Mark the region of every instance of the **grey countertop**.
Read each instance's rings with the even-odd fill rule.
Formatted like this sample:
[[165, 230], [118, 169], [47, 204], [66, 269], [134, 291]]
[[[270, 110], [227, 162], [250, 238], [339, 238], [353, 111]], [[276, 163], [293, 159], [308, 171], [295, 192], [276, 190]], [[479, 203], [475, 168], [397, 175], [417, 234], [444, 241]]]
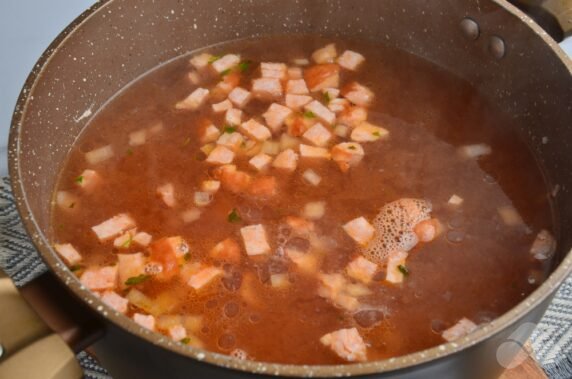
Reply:
[[[21, 88], [29, 72], [40, 55], [57, 34], [78, 15], [92, 4], [94, 0], [0, 0], [0, 50], [2, 54], [0, 61], [0, 176], [5, 176], [7, 172], [7, 158], [6, 147], [11, 116], [15, 103]], [[572, 56], [572, 37], [560, 45]]]

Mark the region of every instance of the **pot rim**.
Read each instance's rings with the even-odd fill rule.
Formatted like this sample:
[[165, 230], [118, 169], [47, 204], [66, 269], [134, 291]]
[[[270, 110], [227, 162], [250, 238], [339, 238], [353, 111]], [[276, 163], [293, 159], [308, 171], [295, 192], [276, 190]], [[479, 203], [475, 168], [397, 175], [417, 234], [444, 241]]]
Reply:
[[[153, 344], [182, 355], [214, 365], [246, 372], [270, 375], [297, 377], [328, 377], [373, 374], [409, 368], [443, 358], [469, 348], [485, 340], [516, 322], [539, 304], [552, 295], [572, 271], [572, 249], [567, 254], [563, 260], [542, 285], [510, 310], [496, 319], [458, 340], [406, 355], [377, 361], [334, 365], [301, 365], [260, 362], [244, 360], [178, 343], [165, 336], [150, 331], [138, 325], [129, 318], [108, 307], [96, 296], [82, 285], [74, 274], [63, 264], [38, 226], [28, 204], [26, 192], [20, 179], [22, 175], [19, 164], [19, 137], [21, 125], [27, 108], [28, 101], [41, 77], [43, 70], [50, 61], [52, 56], [79, 27], [99, 10], [115, 0], [100, 0], [81, 14], [60, 33], [42, 54], [27, 79], [20, 94], [13, 114], [10, 131], [8, 149], [9, 171], [13, 193], [20, 216], [27, 232], [31, 236], [33, 244], [46, 264], [69, 289], [92, 309], [123, 329]], [[548, 45], [572, 75], [572, 62], [564, 52], [532, 19], [505, 0], [491, 0], [519, 19]]]

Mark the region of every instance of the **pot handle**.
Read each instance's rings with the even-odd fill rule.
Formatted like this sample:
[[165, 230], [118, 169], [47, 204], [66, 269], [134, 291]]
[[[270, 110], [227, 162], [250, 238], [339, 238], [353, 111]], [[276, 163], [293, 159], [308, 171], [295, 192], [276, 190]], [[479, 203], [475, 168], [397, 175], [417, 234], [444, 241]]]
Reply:
[[572, 35], [572, 0], [510, 0], [510, 2], [529, 15], [533, 19], [554, 39], [559, 42]]
[[47, 272], [17, 290], [8, 278], [0, 278], [0, 338], [0, 378], [48, 378], [52, 379], [81, 378], [83, 373], [75, 358], [75, 354], [89, 346], [103, 335], [103, 321], [84, 304], [74, 297], [56, 277], [53, 273]]

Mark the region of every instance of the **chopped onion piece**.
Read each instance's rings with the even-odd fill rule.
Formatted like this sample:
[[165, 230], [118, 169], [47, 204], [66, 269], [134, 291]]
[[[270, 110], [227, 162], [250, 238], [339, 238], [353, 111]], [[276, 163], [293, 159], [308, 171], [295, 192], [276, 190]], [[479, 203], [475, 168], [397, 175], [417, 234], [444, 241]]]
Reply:
[[448, 203], [449, 204], [455, 206], [459, 206], [463, 203], [464, 199], [455, 194], [454, 194], [449, 198]]
[[90, 151], [85, 154], [86, 161], [90, 164], [97, 164], [111, 158], [114, 154], [111, 145], [107, 145]]

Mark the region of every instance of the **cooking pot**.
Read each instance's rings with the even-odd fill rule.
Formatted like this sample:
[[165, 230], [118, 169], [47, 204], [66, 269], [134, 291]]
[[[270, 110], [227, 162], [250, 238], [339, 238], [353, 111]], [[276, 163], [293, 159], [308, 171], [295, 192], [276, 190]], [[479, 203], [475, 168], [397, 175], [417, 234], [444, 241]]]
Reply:
[[[53, 328], [60, 332], [76, 350], [90, 346], [101, 362], [115, 378], [242, 378], [282, 376], [316, 377], [359, 376], [370, 378], [490, 378], [498, 376], [503, 369], [496, 356], [501, 345], [505, 355], [516, 354], [532, 330], [518, 327], [528, 322], [538, 322], [558, 287], [572, 270], [572, 233], [565, 233], [572, 228], [572, 160], [569, 155], [572, 139], [572, 64], [547, 33], [514, 6], [502, 0], [358, 0], [268, 0], [246, 1], [198, 0], [109, 0], [99, 2], [80, 16], [56, 38], [38, 61], [23, 88], [14, 113], [9, 142], [9, 159], [13, 190], [24, 225], [50, 272], [23, 289], [25, 296]], [[81, 284], [50, 247], [50, 204], [58, 173], [68, 151], [92, 115], [123, 87], [155, 66], [194, 49], [230, 40], [266, 35], [291, 33], [313, 33], [374, 41], [402, 49], [433, 62], [469, 82], [517, 122], [520, 134], [534, 153], [545, 175], [553, 200], [558, 250], [550, 277], [538, 289], [507, 313], [460, 340], [408, 355], [380, 361], [343, 365], [316, 366], [263, 363], [240, 360], [177, 343], [161, 335], [150, 332], [109, 308]], [[554, 18], [546, 17], [549, 13], [537, 12], [538, 20], [547, 24], [554, 35], [563, 34]], [[506, 340], [514, 341], [513, 349], [506, 349]], [[529, 9], [543, 10], [528, 3]]]

